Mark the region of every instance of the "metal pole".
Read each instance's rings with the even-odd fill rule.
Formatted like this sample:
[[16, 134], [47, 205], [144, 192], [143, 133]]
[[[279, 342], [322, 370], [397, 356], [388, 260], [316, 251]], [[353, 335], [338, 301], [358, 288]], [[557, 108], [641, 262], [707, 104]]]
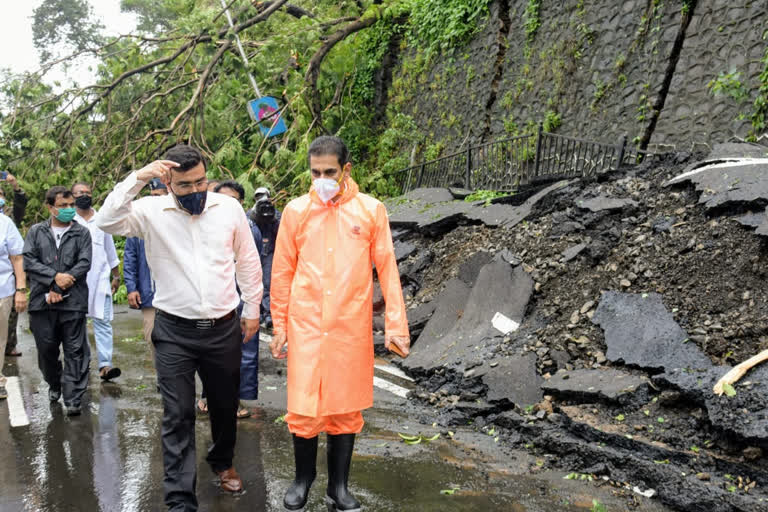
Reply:
[[419, 173], [417, 182], [416, 187], [419, 188], [422, 186], [423, 179], [425, 170], [425, 164], [423, 163], [420, 168], [420, 172]]
[[536, 147], [535, 160], [534, 177], [538, 177], [539, 173], [540, 161], [540, 156], [542, 141], [543, 125], [541, 121], [538, 125], [537, 138]]
[[[247, 74], [254, 89], [258, 98], [261, 98], [262, 96], [256, 82], [254, 78], [248, 69], [249, 63], [246, 55], [243, 48], [238, 34], [236, 32], [234, 35], [239, 52], [245, 64]], [[221, 4], [224, 9], [225, 14], [231, 29], [235, 28], [226, 3], [225, 0], [221, 0]]]

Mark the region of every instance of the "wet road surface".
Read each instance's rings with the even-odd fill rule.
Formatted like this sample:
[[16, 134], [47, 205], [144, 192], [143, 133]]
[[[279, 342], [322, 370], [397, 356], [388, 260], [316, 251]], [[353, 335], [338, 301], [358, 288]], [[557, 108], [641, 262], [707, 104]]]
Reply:
[[[113, 362], [124, 374], [113, 383], [101, 383], [91, 363], [91, 378], [82, 416], [64, 417], [60, 401], [52, 404], [47, 400], [47, 385], [42, 381], [26, 314], [20, 318], [19, 339], [20, 358], [6, 358], [5, 376], [18, 376], [24, 407], [30, 422], [28, 426], [10, 427], [8, 401], [0, 401], [0, 511], [60, 512], [163, 511], [160, 431], [161, 407], [148, 347], [141, 337], [141, 314], [117, 306], [114, 325], [116, 342]], [[363, 503], [364, 510], [381, 512], [520, 511], [589, 511], [595, 497], [611, 511], [626, 510], [626, 502], [605, 489], [563, 479], [563, 473], [520, 474], [533, 460], [524, 452], [512, 458], [500, 454], [487, 434], [457, 430], [452, 440], [444, 435], [431, 443], [406, 445], [397, 433], [433, 435], [440, 430], [416, 423], [405, 414], [401, 396], [376, 388], [374, 409], [365, 412], [366, 425], [358, 440], [351, 475], [351, 489]], [[292, 443], [286, 427], [280, 420], [285, 408], [285, 362], [272, 360], [262, 342], [259, 400], [247, 403], [255, 415], [239, 422], [235, 465], [243, 479], [246, 492], [237, 497], [220, 493], [204, 459], [211, 432], [205, 415], [196, 422], [198, 469], [197, 491], [201, 511], [226, 512], [244, 511], [253, 512], [282, 510], [282, 496], [293, 477]], [[324, 440], [322, 436], [318, 457], [318, 474], [306, 512], [324, 512], [323, 496], [326, 481]], [[408, 381], [377, 370], [377, 377], [408, 388]], [[649, 500], [634, 510], [659, 511], [668, 510]]]

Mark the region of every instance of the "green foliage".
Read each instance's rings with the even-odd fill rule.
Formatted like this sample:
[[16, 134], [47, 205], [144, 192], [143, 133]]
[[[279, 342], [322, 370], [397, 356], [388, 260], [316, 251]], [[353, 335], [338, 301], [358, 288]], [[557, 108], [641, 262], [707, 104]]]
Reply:
[[471, 194], [464, 199], [465, 202], [485, 201], [485, 206], [490, 205], [493, 199], [509, 195], [509, 193], [495, 191], [493, 190], [476, 190]]
[[561, 124], [561, 118], [560, 114], [552, 110], [547, 110], [542, 124], [544, 132], [554, 132]]
[[526, 36], [527, 45], [530, 45], [534, 39], [537, 31], [541, 25], [540, 14], [540, 0], [528, 0], [526, 8], [524, 12], [523, 19], [524, 28]]
[[748, 94], [744, 85], [741, 81], [741, 72], [736, 71], [732, 71], [728, 73], [722, 72], [714, 79], [708, 82], [707, 87], [712, 95], [716, 96], [721, 95], [726, 95], [738, 101], [741, 101], [747, 98]]
[[590, 512], [607, 512], [607, 508], [597, 500], [593, 498], [592, 504], [592, 508], [591, 506]]
[[423, 46], [428, 56], [438, 51], [459, 47], [467, 42], [481, 27], [480, 19], [487, 15], [490, 0], [412, 0], [410, 18], [411, 33], [413, 41]]
[[[750, 140], [755, 140], [759, 135], [765, 131], [768, 126], [767, 120], [768, 118], [768, 50], [767, 48], [761, 61], [764, 67], [759, 77], [759, 81], [760, 85], [757, 92], [757, 96], [754, 101], [753, 106], [753, 111], [750, 117], [752, 125], [752, 131], [750, 135]], [[768, 39], [768, 29], [763, 36], [764, 40]]]
[[93, 18], [93, 11], [87, 0], [45, 0], [34, 9], [32, 26], [33, 38], [33, 43], [40, 53], [41, 60], [45, 62], [55, 56], [60, 46], [76, 51], [81, 51], [89, 47], [98, 46], [103, 42], [100, 33], [103, 26]]

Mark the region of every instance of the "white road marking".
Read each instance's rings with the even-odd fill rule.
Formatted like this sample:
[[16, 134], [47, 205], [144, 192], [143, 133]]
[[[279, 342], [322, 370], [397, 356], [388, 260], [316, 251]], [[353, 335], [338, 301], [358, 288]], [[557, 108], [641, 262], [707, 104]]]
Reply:
[[411, 378], [398, 368], [392, 366], [380, 365], [374, 365], [375, 368], [382, 371], [390, 374], [407, 381], [414, 382], [414, 379]]
[[384, 379], [374, 376], [373, 381], [374, 386], [389, 392], [393, 394], [402, 398], [407, 398], [409, 390], [402, 387], [396, 385]]
[[25, 410], [20, 388], [18, 377], [8, 377], [6, 383], [6, 389], [9, 397], [7, 398], [10, 422], [10, 427], [19, 427], [29, 425], [29, 419]]

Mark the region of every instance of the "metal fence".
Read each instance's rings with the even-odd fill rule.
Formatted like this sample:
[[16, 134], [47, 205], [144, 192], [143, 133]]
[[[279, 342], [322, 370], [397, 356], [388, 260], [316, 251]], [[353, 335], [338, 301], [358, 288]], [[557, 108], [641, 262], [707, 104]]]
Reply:
[[620, 165], [636, 163], [651, 153], [628, 148], [626, 136], [622, 137], [615, 145], [544, 132], [540, 123], [537, 134], [528, 134], [470, 147], [465, 150], [395, 172], [385, 177], [403, 193], [422, 187], [442, 187], [455, 186], [473, 190], [517, 191], [522, 186], [571, 177], [587, 177], [618, 168]]

